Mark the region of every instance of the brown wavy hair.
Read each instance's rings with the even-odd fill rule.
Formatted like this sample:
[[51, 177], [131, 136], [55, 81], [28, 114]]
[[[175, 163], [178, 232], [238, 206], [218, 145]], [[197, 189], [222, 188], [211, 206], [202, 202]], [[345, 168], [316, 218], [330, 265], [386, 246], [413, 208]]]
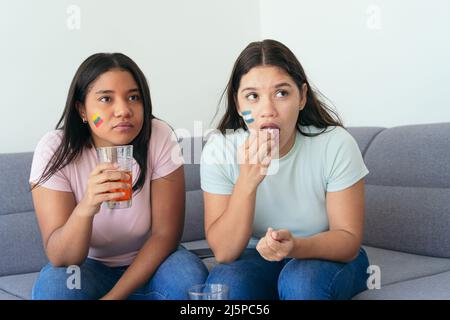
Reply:
[[93, 147], [90, 129], [88, 125], [84, 124], [77, 110], [77, 103], [84, 104], [92, 83], [102, 74], [112, 69], [118, 69], [127, 71], [132, 75], [138, 86], [142, 101], [144, 110], [144, 118], [142, 129], [131, 143], [133, 146], [133, 156], [140, 168], [140, 174], [137, 181], [133, 187], [133, 191], [141, 190], [145, 182], [145, 178], [147, 173], [147, 162], [148, 148], [151, 135], [151, 121], [154, 117], [152, 113], [152, 106], [149, 87], [145, 77], [143, 73], [134, 61], [126, 55], [119, 53], [97, 53], [89, 57], [81, 64], [76, 73], [71, 84], [63, 113], [56, 126], [55, 130], [62, 130], [62, 140], [37, 183], [32, 188], [44, 183], [54, 174], [76, 159], [82, 152], [84, 147], [89, 148]]
[[[226, 94], [226, 111], [219, 124], [217, 129], [225, 134], [226, 129], [248, 129], [244, 121], [238, 113], [237, 102], [237, 93], [242, 76], [249, 72], [254, 67], [267, 65], [279, 67], [289, 74], [296, 84], [301, 94], [303, 84], [307, 84], [307, 98], [305, 107], [299, 114], [296, 125], [297, 130], [303, 135], [308, 136], [315, 136], [321, 134], [330, 126], [339, 126], [343, 127], [342, 121], [336, 112], [328, 105], [324, 101], [319, 99], [320, 96], [326, 99], [320, 92], [312, 89], [302, 66], [290, 49], [283, 44], [275, 40], [268, 39], [250, 43], [242, 52], [237, 59], [233, 67], [230, 79], [221, 97], [221, 102]], [[324, 130], [316, 134], [302, 132], [301, 126], [308, 126], [311, 125]]]

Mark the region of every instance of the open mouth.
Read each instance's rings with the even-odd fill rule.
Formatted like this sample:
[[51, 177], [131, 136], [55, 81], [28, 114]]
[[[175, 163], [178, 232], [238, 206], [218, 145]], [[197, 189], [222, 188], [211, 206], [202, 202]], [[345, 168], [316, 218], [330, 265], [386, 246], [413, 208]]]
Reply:
[[269, 124], [264, 124], [259, 128], [262, 130], [266, 130], [273, 131], [278, 130], [279, 132], [280, 128], [278, 125], [271, 123], [267, 123]]

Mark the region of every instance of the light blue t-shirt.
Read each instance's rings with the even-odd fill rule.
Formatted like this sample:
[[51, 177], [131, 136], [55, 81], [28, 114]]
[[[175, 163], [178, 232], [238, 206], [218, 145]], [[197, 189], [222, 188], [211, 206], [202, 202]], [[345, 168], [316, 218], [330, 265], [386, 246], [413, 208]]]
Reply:
[[[269, 226], [275, 229], [289, 229], [294, 236], [306, 237], [329, 230], [329, 226], [326, 205], [326, 193], [338, 191], [348, 188], [368, 174], [368, 172], [357, 144], [353, 137], [343, 127], [330, 127], [323, 133], [314, 137], [307, 137], [297, 132], [294, 146], [288, 153], [277, 161], [273, 161], [269, 168], [269, 173], [260, 184], [257, 189], [252, 239], [249, 246], [253, 246], [260, 237], [264, 236]], [[216, 134], [211, 137], [203, 149], [201, 161], [201, 187], [203, 191], [214, 194], [231, 195], [235, 184], [238, 178], [240, 169], [237, 159], [237, 150], [245, 141], [249, 135], [248, 131], [238, 130], [231, 134], [224, 135]], [[324, 130], [311, 126], [301, 127], [303, 132], [316, 133]]]

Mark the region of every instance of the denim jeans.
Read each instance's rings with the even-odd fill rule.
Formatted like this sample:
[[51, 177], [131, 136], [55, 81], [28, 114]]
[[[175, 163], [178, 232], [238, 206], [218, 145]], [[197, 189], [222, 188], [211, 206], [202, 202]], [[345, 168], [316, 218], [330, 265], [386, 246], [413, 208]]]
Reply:
[[[67, 267], [55, 268], [49, 263], [42, 269], [32, 291], [32, 299], [36, 300], [47, 299], [45, 300], [64, 299], [76, 300], [95, 299], [99, 299], [111, 290], [128, 267], [109, 267], [95, 260], [88, 258], [80, 267], [80, 289], [75, 288], [69, 289], [67, 282], [72, 273], [67, 273]], [[130, 295], [127, 299], [134, 300], [181, 300], [188, 299], [187, 291], [191, 286], [205, 282], [208, 272], [205, 266], [197, 256], [182, 247], [180, 247], [164, 260], [147, 283]]]
[[358, 257], [348, 263], [342, 263], [324, 260], [312, 259], [285, 259], [279, 262], [270, 262], [262, 258], [256, 249], [246, 249], [239, 259], [229, 264], [219, 264], [211, 270], [206, 283], [221, 283], [229, 285], [229, 298], [233, 300], [250, 300], [254, 299], [271, 300], [318, 300], [341, 299], [350, 299], [355, 295], [368, 288], [366, 282], [369, 275], [366, 273], [369, 263], [365, 251], [361, 247]]

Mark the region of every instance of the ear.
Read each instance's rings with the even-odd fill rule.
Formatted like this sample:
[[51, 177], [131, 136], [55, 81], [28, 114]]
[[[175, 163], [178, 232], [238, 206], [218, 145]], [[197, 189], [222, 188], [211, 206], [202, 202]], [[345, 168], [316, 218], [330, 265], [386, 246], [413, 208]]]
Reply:
[[303, 110], [306, 104], [307, 99], [307, 95], [308, 87], [306, 83], [303, 83], [301, 92], [300, 93], [300, 101], [299, 106], [300, 110]]
[[87, 119], [87, 115], [86, 112], [85, 107], [81, 102], [77, 101], [75, 105], [77, 110], [79, 114], [82, 119]]
[[240, 117], [243, 117], [243, 115], [241, 111], [241, 109], [238, 102], [236, 97], [235, 96], [234, 100], [236, 108], [237, 111]]

